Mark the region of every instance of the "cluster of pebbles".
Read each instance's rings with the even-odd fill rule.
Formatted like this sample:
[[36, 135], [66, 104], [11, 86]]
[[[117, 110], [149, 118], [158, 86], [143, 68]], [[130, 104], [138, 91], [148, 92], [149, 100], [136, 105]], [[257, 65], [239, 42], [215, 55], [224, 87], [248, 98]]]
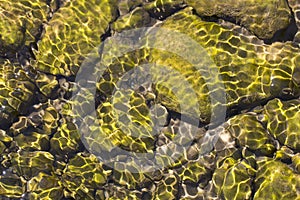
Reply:
[[[296, 0], [198, 0], [43, 0], [0, 0], [0, 173], [0, 199], [7, 199], [205, 199], [256, 199], [300, 199], [300, 34], [300, 2]], [[77, 73], [89, 75], [82, 67], [92, 54], [94, 65], [100, 64], [101, 51], [94, 54], [105, 41], [127, 30], [137, 29], [143, 27], [157, 28], [171, 32], [157, 32], [153, 41], [148, 38], [143, 46], [120, 56], [113, 57], [123, 49], [119, 46], [112, 47], [104, 59], [108, 65], [94, 84], [97, 92], [82, 91], [85, 80], [77, 81]], [[202, 59], [199, 68], [180, 56], [190, 51], [189, 46], [174, 38], [171, 33], [182, 33], [201, 46], [211, 62]], [[155, 83], [137, 80], [138, 86], [119, 89], [120, 84], [130, 82], [126, 78], [134, 68], [139, 68], [137, 79], [142, 79], [146, 71], [138, 67], [152, 62], [159, 66], [166, 66], [168, 74], [160, 73], [161, 67], [153, 68]], [[220, 90], [210, 90], [210, 85], [219, 84], [223, 85], [222, 102], [211, 100]], [[226, 112], [222, 121], [212, 124], [210, 120], [216, 117], [213, 111], [223, 107]], [[142, 154], [150, 156], [138, 162], [128, 155], [138, 156]], [[187, 88], [177, 85], [184, 83], [183, 77], [193, 90], [189, 93]], [[173, 52], [150, 48], [156, 45], [171, 49]], [[211, 79], [211, 72], [218, 72], [217, 79]], [[89, 102], [95, 103], [93, 112], [89, 108]]]

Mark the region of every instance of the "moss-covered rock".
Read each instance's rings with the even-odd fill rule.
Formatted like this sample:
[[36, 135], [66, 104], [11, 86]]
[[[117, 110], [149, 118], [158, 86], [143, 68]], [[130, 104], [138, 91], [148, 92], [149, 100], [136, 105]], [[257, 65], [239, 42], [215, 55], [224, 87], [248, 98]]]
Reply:
[[258, 119], [258, 118], [259, 117], [254, 114], [247, 114], [249, 113], [238, 115], [232, 118], [228, 121], [229, 124], [228, 129], [232, 136], [237, 139], [237, 145], [244, 147], [245, 147], [256, 152], [256, 153], [261, 154], [272, 156], [272, 155], [275, 151], [276, 150], [274, 141], [272, 141], [272, 137], [269, 134], [267, 130]]
[[48, 152], [46, 151], [31, 151], [21, 150], [18, 152], [13, 152], [9, 154], [9, 157], [11, 162], [11, 166], [12, 170], [16, 172], [17, 175], [21, 176], [27, 180], [31, 179], [32, 177], [37, 176], [40, 172], [44, 172], [49, 174], [54, 171], [54, 156]]
[[83, 145], [81, 141], [80, 134], [77, 129], [77, 127], [74, 123], [63, 120], [63, 122], [60, 126], [57, 131], [53, 136], [50, 141], [50, 145], [51, 147], [50, 152], [51, 152], [55, 155], [62, 157], [66, 156], [70, 157], [79, 151], [83, 149]]
[[26, 183], [23, 179], [18, 176], [14, 174], [8, 173], [9, 174], [4, 174], [0, 176], [0, 197], [4, 199], [5, 198], [21, 198], [24, 193], [25, 193], [26, 187]]

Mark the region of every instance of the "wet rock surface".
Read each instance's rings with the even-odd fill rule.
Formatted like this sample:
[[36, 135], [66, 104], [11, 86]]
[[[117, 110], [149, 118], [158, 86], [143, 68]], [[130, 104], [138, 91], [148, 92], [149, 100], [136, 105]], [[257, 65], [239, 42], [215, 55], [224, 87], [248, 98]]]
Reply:
[[186, 3], [194, 8], [199, 15], [204, 16], [216, 16], [230, 19], [236, 22], [245, 27], [258, 37], [258, 38], [263, 39], [270, 39], [278, 30], [287, 28], [292, 16], [288, 5], [285, 0], [255, 1], [248, 0], [230, 1], [202, 1], [186, 0]]

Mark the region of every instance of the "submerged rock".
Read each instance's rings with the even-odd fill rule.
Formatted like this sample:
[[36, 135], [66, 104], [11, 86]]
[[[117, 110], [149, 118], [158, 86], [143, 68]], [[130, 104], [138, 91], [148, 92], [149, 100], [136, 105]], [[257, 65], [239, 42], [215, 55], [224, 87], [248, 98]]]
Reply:
[[14, 54], [25, 45], [29, 45], [30, 43], [35, 42], [42, 30], [42, 26], [47, 20], [48, 14], [50, 11], [46, 0], [17, 0], [13, 2], [6, 0], [0, 0], [0, 33], [1, 31], [0, 40], [0, 56], [10, 56]]
[[46, 173], [40, 172], [39, 174], [31, 179], [27, 182], [27, 192], [26, 196], [30, 199], [59, 199], [63, 198], [63, 189], [62, 184], [59, 178], [55, 175], [50, 175]]
[[229, 19], [245, 27], [260, 38], [263, 39], [268, 39], [272, 38], [277, 31], [285, 28], [289, 25], [292, 15], [289, 8], [288, 3], [284, 0], [258, 0], [254, 1], [250, 0], [220, 0], [205, 0], [201, 1], [195, 0], [184, 0], [188, 5], [193, 7], [199, 15], [204, 16], [216, 16]]
[[111, 174], [111, 170], [104, 170], [103, 166], [95, 156], [89, 154], [85, 155], [84, 153], [79, 153], [68, 162], [66, 168], [65, 168], [62, 176], [63, 182], [63, 186], [67, 189], [65, 196], [75, 198], [93, 199], [94, 192], [96, 189], [100, 189], [103, 185], [105, 185], [107, 181], [107, 177]]
[[45, 32], [38, 44], [38, 50], [34, 51], [36, 62], [32, 63], [35, 69], [55, 75], [59, 75], [68, 76], [75, 75], [78, 70], [80, 65], [90, 52], [100, 45], [101, 41], [101, 37], [108, 29], [109, 24], [116, 16], [115, 0], [106, 0], [104, 1], [94, 0], [92, 1], [69, 1], [62, 7], [58, 11], [54, 13], [50, 21], [45, 28]]
[[300, 42], [300, 4], [298, 0], [288, 0], [288, 3], [291, 8], [293, 12], [293, 16], [295, 20], [297, 28], [298, 28], [298, 30], [294, 38], [294, 42], [298, 43], [299, 46]]
[[21, 66], [13, 64], [7, 60], [0, 60], [0, 119], [1, 121], [0, 128], [5, 128], [13, 122], [19, 114], [24, 114], [28, 112], [29, 105], [33, 103], [35, 99], [35, 92], [36, 88], [34, 84], [28, 74]]
[[[293, 42], [266, 44], [256, 36], [264, 39], [269, 38], [278, 30], [287, 27], [291, 14], [284, 0], [253, 1], [243, 0], [238, 1], [146, 0], [108, 0], [100, 1], [60, 0], [40, 2], [21, 0], [12, 3], [0, 0], [0, 29], [3, 33], [0, 43], [0, 57], [8, 57], [37, 41], [37, 47], [31, 60], [32, 66], [27, 63], [16, 64], [2, 58], [0, 62], [0, 162], [0, 199], [196, 199], [299, 199], [300, 184], [298, 174], [300, 170], [299, 122], [300, 68], [300, 50]], [[98, 48], [104, 38], [143, 26], [152, 26], [143, 39], [143, 31], [120, 38], [124, 45], [109, 46], [109, 42], [93, 53], [94, 60], [85, 60], [91, 51]], [[74, 78], [81, 64], [98, 64], [101, 53], [107, 69], [94, 72], [102, 77], [97, 81], [87, 79], [95, 74], [82, 70], [86, 78], [75, 83]], [[125, 48], [126, 41], [133, 45], [141, 43], [140, 47], [118, 56]], [[238, 22], [241, 26], [227, 22], [214, 22], [213, 18], [202, 16], [216, 16]], [[297, 24], [297, 1], [289, 0]], [[212, 124], [210, 122], [219, 117], [218, 108], [225, 108], [223, 118]], [[96, 95], [89, 91], [91, 85], [97, 88]], [[43, 23], [45, 27], [43, 35], [38, 29]], [[109, 50], [108, 54], [103, 53], [106, 46]], [[192, 42], [186, 42], [185, 38], [191, 38]], [[79, 93], [78, 98], [71, 98]], [[154, 65], [147, 69], [149, 63]], [[184, 37], [176, 37], [181, 33]], [[76, 105], [78, 110], [73, 112]]]
[[257, 171], [255, 182], [255, 191], [254, 200], [271, 199], [269, 198], [276, 199], [299, 199], [300, 193], [299, 195], [300, 178], [299, 174], [297, 174], [286, 165], [280, 162], [271, 159], [263, 158], [257, 162], [258, 166]]
[[267, 124], [268, 129], [269, 133], [279, 141], [281, 145], [285, 145], [290, 148], [296, 151], [300, 151], [300, 137], [299, 132], [300, 126], [299, 122], [300, 116], [300, 101], [298, 100], [282, 101], [278, 99], [270, 100], [265, 107], [264, 114], [265, 112], [265, 120], [264, 120]]

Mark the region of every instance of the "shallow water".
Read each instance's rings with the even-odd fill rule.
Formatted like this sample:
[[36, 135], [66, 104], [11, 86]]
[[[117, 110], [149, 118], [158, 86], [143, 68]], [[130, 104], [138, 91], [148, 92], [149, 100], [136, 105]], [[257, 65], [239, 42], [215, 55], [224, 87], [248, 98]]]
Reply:
[[0, 171], [0, 199], [213, 199], [299, 199], [300, 177], [299, 173], [300, 129], [299, 119], [300, 71], [299, 21], [300, 3], [296, 0], [225, 1], [165, 0], [160, 1], [96, 0], [89, 1], [73, 0], [52, 0], [43, 2], [35, 0], [18, 0], [14, 2], [0, 0]]

